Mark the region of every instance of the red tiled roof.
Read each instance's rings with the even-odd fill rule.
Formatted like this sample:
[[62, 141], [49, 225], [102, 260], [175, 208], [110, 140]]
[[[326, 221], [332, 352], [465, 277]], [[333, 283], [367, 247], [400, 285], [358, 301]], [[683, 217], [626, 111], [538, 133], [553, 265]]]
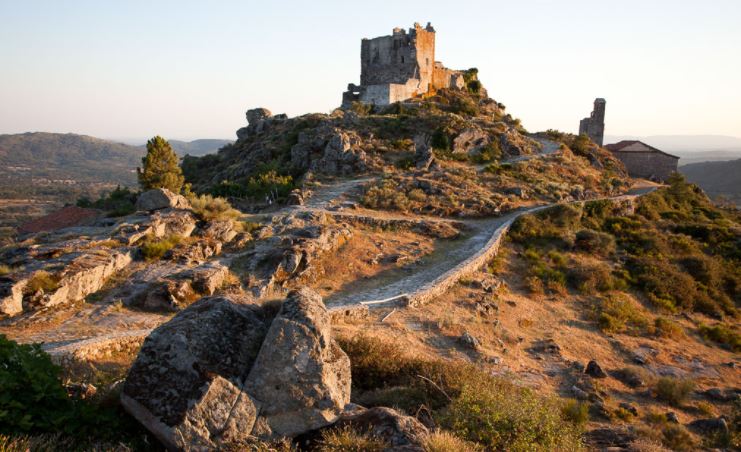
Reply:
[[96, 217], [100, 215], [100, 211], [93, 209], [82, 208], [75, 206], [66, 206], [61, 209], [44, 216], [22, 224], [18, 228], [18, 232], [22, 234], [27, 233], [35, 233], [43, 231], [51, 231], [77, 225], [85, 220]]
[[623, 140], [617, 143], [608, 144], [604, 146], [607, 149], [612, 152], [618, 152], [629, 146], [639, 143], [647, 147], [650, 151], [624, 151], [627, 152], [656, 152], [675, 158], [679, 159], [679, 157], [667, 153], [645, 143], [638, 140]]

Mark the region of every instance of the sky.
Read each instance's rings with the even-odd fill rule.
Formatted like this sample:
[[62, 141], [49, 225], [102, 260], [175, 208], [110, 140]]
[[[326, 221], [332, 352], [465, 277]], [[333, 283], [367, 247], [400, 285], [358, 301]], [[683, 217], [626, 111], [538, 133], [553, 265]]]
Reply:
[[292, 116], [313, 112], [329, 112], [338, 106], [348, 82], [360, 82], [360, 39], [390, 34], [392, 29], [430, 21], [437, 30], [436, 58], [452, 69], [479, 68], [479, 75], [490, 96], [503, 104], [530, 132], [552, 128], [576, 133], [580, 119], [589, 115], [595, 97], [607, 98], [606, 131], [608, 135], [684, 135], [707, 134], [741, 136], [741, 1], [736, 0], [506, 1], [343, 1], [165, 1], [0, 0], [0, 134], [36, 131], [80, 133], [134, 142], [158, 134], [172, 139], [235, 138], [235, 131], [246, 124], [245, 110], [259, 106]]

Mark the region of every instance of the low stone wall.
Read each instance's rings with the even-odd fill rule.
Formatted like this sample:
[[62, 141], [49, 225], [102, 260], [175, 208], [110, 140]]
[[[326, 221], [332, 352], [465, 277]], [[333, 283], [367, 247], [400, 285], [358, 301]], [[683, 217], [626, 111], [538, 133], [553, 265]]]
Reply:
[[113, 333], [92, 338], [74, 341], [60, 345], [56, 344], [46, 344], [42, 347], [51, 357], [52, 361], [59, 365], [76, 361], [86, 361], [104, 359], [120, 353], [129, 354], [135, 354], [141, 346], [146, 337], [153, 331], [145, 328], [144, 330], [137, 330]]

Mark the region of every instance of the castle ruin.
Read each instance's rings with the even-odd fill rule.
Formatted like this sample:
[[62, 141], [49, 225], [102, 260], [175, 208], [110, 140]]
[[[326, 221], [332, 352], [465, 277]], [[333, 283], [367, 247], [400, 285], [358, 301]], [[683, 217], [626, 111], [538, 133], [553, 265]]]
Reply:
[[579, 134], [586, 134], [593, 141], [600, 146], [603, 146], [604, 130], [605, 124], [604, 124], [606, 100], [602, 98], [597, 98], [594, 102], [594, 108], [590, 115], [590, 117], [582, 119], [579, 126]]
[[348, 91], [343, 93], [343, 107], [348, 107], [354, 102], [377, 105], [387, 105], [446, 88], [463, 88], [465, 84], [463, 72], [445, 68], [440, 62], [435, 61], [435, 31], [429, 22], [424, 29], [418, 22], [407, 31], [401, 28], [395, 28], [392, 35], [378, 37], [371, 39], [364, 38], [361, 43], [361, 70], [360, 85], [348, 84]]

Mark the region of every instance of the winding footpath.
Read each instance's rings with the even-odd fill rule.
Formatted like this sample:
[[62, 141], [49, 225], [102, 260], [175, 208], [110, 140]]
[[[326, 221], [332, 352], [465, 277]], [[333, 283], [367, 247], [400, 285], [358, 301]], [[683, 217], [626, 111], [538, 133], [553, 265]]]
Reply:
[[[418, 306], [444, 293], [461, 279], [483, 268], [497, 253], [501, 242], [512, 223], [520, 216], [557, 205], [550, 204], [518, 210], [499, 217], [454, 220], [434, 217], [413, 217], [378, 211], [367, 211], [357, 212], [352, 209], [337, 208], [348, 195], [359, 194], [364, 185], [375, 180], [374, 178], [360, 178], [317, 187], [303, 206], [292, 206], [279, 210], [276, 214], [305, 211], [323, 212], [341, 220], [369, 219], [408, 225], [414, 222], [429, 222], [452, 223], [463, 228], [459, 238], [448, 240], [440, 240], [434, 252], [405, 267], [383, 272], [371, 278], [348, 283], [342, 290], [327, 297], [324, 301], [334, 318], [349, 315], [364, 315], [374, 307], [387, 307], [391, 305]], [[122, 340], [127, 343], [138, 338], [142, 340], [152, 330], [131, 328], [127, 331], [111, 331], [107, 334], [78, 339], [66, 340], [60, 337], [58, 342], [47, 342], [44, 347], [53, 356], [59, 358], [80, 353], [88, 354], [92, 350], [109, 347], [119, 348]], [[654, 190], [656, 187], [640, 187], [620, 196], [571, 202], [577, 204], [600, 200], [628, 201]], [[557, 152], [558, 148], [545, 142], [541, 153], [522, 157], [537, 158]], [[238, 254], [221, 256], [218, 260], [227, 263]]]

